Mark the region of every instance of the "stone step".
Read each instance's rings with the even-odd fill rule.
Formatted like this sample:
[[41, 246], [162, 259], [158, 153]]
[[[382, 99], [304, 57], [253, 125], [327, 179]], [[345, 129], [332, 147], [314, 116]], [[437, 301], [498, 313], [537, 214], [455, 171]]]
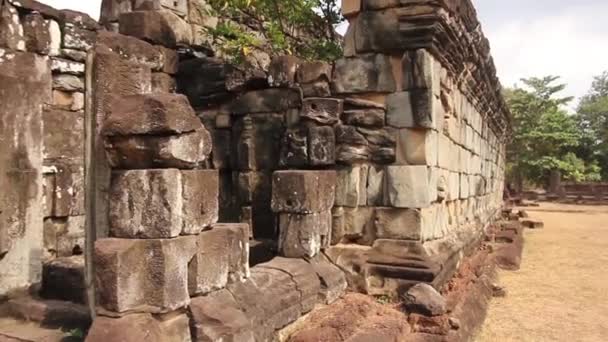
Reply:
[[43, 265], [42, 285], [40, 295], [46, 299], [52, 299], [72, 302], [82, 304], [86, 304], [86, 295], [84, 275], [84, 256], [79, 255], [75, 256], [58, 258], [48, 262]]
[[0, 318], [0, 342], [60, 342], [78, 341], [83, 340], [76, 337], [79, 335], [79, 331], [75, 330], [69, 331], [62, 331], [61, 329], [45, 328], [34, 322], [26, 322], [11, 318]]
[[31, 297], [21, 297], [12, 299], [0, 307], [0, 317], [9, 318], [23, 321], [36, 323], [45, 327], [52, 328], [83, 329], [88, 328], [91, 322], [87, 306], [66, 301], [52, 300], [47, 300]]

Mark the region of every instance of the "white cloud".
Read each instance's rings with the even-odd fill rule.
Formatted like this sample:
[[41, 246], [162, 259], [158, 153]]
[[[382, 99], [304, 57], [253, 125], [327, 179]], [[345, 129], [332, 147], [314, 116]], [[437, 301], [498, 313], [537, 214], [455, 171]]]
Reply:
[[608, 12], [608, 3], [596, 3], [583, 6], [562, 6], [556, 11], [539, 12], [537, 16], [530, 16], [526, 19], [521, 19], [514, 14], [509, 19], [503, 16], [500, 24], [492, 21], [482, 22], [486, 34], [490, 40], [495, 61], [499, 75], [504, 86], [511, 86], [524, 77], [554, 75], [562, 76], [562, 82], [569, 84], [563, 94], [579, 97], [587, 92], [594, 76], [608, 69], [608, 28], [595, 24], [601, 14]]

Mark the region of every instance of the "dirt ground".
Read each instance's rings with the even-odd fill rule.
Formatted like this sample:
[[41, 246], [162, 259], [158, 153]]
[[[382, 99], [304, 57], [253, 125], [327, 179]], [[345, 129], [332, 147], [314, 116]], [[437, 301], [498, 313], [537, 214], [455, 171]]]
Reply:
[[545, 230], [525, 230], [525, 245], [521, 270], [514, 272], [500, 271], [500, 284], [507, 288], [508, 293], [505, 298], [496, 298], [492, 300], [486, 321], [477, 341], [481, 342], [512, 341], [608, 341], [608, 206], [586, 206], [543, 203], [540, 208], [526, 208], [532, 217], [544, 220]]

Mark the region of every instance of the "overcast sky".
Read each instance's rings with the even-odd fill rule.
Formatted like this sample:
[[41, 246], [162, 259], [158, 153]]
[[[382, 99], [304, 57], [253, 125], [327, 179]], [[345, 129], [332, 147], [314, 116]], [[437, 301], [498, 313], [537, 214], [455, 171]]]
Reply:
[[[563, 77], [563, 81], [569, 85], [564, 94], [580, 97], [586, 93], [592, 81], [592, 77], [608, 69], [608, 28], [605, 17], [608, 12], [608, 0], [474, 0], [484, 31], [490, 40], [493, 54], [499, 75], [504, 86], [512, 86], [521, 78], [530, 76], [559, 75]], [[98, 19], [101, 0], [38, 0], [57, 8], [68, 8], [85, 12]]]

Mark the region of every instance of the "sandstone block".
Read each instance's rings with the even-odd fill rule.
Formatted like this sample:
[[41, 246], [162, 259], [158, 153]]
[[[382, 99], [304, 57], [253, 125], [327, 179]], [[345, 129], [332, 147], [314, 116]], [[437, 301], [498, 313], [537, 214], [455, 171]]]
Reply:
[[414, 209], [380, 208], [375, 209], [374, 227], [377, 239], [388, 239], [419, 240], [421, 239], [422, 219], [419, 211]]
[[[346, 243], [353, 242], [360, 244], [371, 244], [371, 241], [375, 238], [370, 234], [373, 234], [374, 207], [359, 207], [357, 208], [342, 208], [339, 216], [334, 215], [332, 225], [332, 244], [336, 244], [342, 242]], [[333, 214], [338, 214], [335, 210]]]
[[343, 0], [342, 2], [341, 11], [342, 9], [342, 14], [347, 18], [352, 17], [356, 15], [360, 12], [361, 8], [361, 0]]
[[379, 206], [383, 205], [383, 196], [385, 176], [383, 175], [385, 174], [384, 167], [380, 166], [370, 166], [368, 170], [367, 185], [366, 189], [367, 193], [367, 206]]
[[462, 173], [460, 173], [460, 194], [459, 198], [462, 199], [466, 199], [470, 197], [471, 196], [470, 191], [470, 182], [469, 175]]
[[188, 0], [135, 0], [133, 4], [133, 10], [141, 10], [145, 11], [156, 10], [162, 10], [164, 9], [169, 10], [181, 17], [185, 17], [188, 13]]
[[271, 61], [268, 72], [269, 74], [268, 78], [268, 82], [271, 87], [286, 87], [295, 85], [296, 74], [300, 61], [297, 57], [290, 55], [284, 55], [280, 56], [274, 57]]
[[232, 341], [255, 342], [251, 322], [243, 312], [231, 293], [227, 290], [220, 290], [205, 296], [193, 298], [190, 305], [190, 310], [192, 319], [193, 333], [194, 342], [221, 341]]
[[277, 143], [282, 137], [285, 131], [284, 126], [284, 116], [281, 114], [257, 114], [238, 117], [232, 129], [233, 147], [236, 153], [233, 152], [234, 164], [234, 169], [245, 170], [277, 170], [280, 160], [281, 146]]
[[53, 179], [52, 184], [46, 184], [52, 188], [50, 206], [50, 216], [58, 217], [75, 216], [84, 215], [84, 168], [81, 162], [72, 163], [53, 162], [49, 169], [53, 171], [52, 175]]
[[44, 133], [44, 158], [48, 160], [56, 160], [63, 159], [80, 160], [84, 160], [84, 134], [83, 130], [84, 124], [84, 117], [83, 113], [52, 109], [47, 109], [43, 111]]
[[97, 44], [105, 46], [121, 56], [125, 60], [143, 65], [155, 71], [164, 71], [168, 73], [175, 73], [163, 70], [169, 61], [165, 54], [166, 49], [160, 48], [137, 38], [108, 31], [100, 31], [97, 36]]
[[318, 213], [330, 210], [334, 204], [336, 184], [336, 173], [333, 171], [297, 171], [278, 171], [273, 174], [272, 197], [272, 208], [274, 212], [287, 213], [298, 213], [303, 214]]
[[387, 110], [386, 119], [388, 125], [397, 128], [434, 128], [435, 124], [433, 117], [433, 112], [434, 98], [428, 89], [413, 89], [408, 91], [398, 92], [387, 96]]
[[280, 160], [280, 165], [290, 167], [303, 167], [309, 164], [309, 148], [308, 135], [304, 129], [292, 129], [286, 131], [283, 137], [282, 142]]
[[77, 62], [70, 60], [55, 57], [51, 57], [51, 71], [58, 73], [70, 74], [79, 76], [84, 75], [85, 69], [85, 64], [83, 63]]
[[430, 130], [421, 130], [404, 128], [397, 130], [397, 150], [396, 155], [397, 163], [407, 165], [420, 165], [437, 166], [438, 150], [437, 132]]
[[9, 3], [4, 3], [0, 8], [0, 47], [4, 47], [12, 50], [25, 51], [26, 49], [26, 41], [24, 35], [24, 28], [21, 23], [17, 9]]
[[152, 81], [152, 92], [157, 93], [175, 93], [177, 89], [177, 85], [174, 79], [171, 75], [164, 73], [160, 72], [156, 72], [152, 74], [151, 83]]
[[325, 241], [329, 241], [329, 234], [331, 230], [332, 218], [330, 210], [319, 213], [303, 214], [283, 213], [279, 215], [279, 230], [280, 234], [279, 241], [279, 252], [282, 256], [290, 258], [300, 258], [307, 257], [311, 258], [318, 254], [323, 246]]
[[367, 187], [368, 171], [369, 167], [366, 165], [354, 165], [349, 167], [338, 169], [337, 174], [335, 205], [337, 206], [350, 207], [355, 208], [359, 206], [365, 206], [367, 203]]
[[410, 289], [404, 295], [405, 308], [410, 312], [430, 316], [438, 316], [447, 313], [447, 304], [445, 298], [436, 290], [432, 286], [422, 283], [414, 286]]
[[320, 81], [330, 82], [331, 78], [332, 72], [332, 67], [329, 63], [325, 62], [317, 61], [302, 61], [299, 65], [296, 75], [296, 79], [298, 83], [303, 84], [312, 83]]
[[321, 286], [320, 293], [321, 302], [327, 304], [331, 304], [341, 297], [345, 293], [347, 286], [346, 279], [344, 273], [325, 256], [324, 255], [320, 255], [308, 261], [311, 265], [319, 278], [321, 282], [320, 285]]
[[389, 205], [398, 208], [424, 208], [430, 205], [428, 177], [428, 171], [426, 166], [386, 166], [386, 173], [385, 202]]
[[124, 169], [176, 168], [187, 169], [198, 167], [206, 160], [212, 149], [212, 143], [211, 134], [204, 128], [195, 131], [178, 135], [154, 136], [137, 135], [127, 136], [111, 136], [106, 138], [105, 143], [106, 153], [110, 164], [113, 168]]
[[23, 19], [23, 31], [25, 39], [25, 44], [28, 51], [46, 55], [51, 53], [56, 54], [60, 51], [56, 50], [56, 46], [51, 47], [52, 40], [50, 28], [51, 24], [51, 20], [46, 20], [39, 14], [33, 13], [26, 15]]
[[347, 125], [351, 125], [356, 126], [370, 128], [382, 128], [385, 124], [385, 111], [382, 109], [372, 108], [367, 109], [363, 109], [345, 110], [342, 115], [342, 122]]
[[337, 61], [336, 60], [332, 83], [333, 92], [340, 94], [367, 93], [367, 92], [386, 93], [394, 92], [396, 89], [395, 81], [389, 56], [373, 55], [365, 55], [354, 58], [344, 58]]
[[244, 224], [214, 224], [210, 230], [202, 232], [197, 238], [198, 244], [198, 251], [189, 265], [188, 284], [190, 295], [203, 294], [222, 289], [230, 282], [243, 282], [249, 275], [249, 227]]
[[299, 90], [291, 89], [266, 89], [264, 90], [250, 91], [244, 94], [232, 102], [230, 106], [230, 110], [232, 114], [237, 115], [260, 113], [279, 113], [294, 108], [299, 108], [302, 103], [302, 95]]
[[182, 209], [183, 224], [182, 234], [190, 235], [191, 234], [197, 234], [202, 230], [213, 225], [218, 221], [219, 213], [219, 174], [217, 170], [190, 170], [186, 171], [181, 171], [182, 185], [183, 211]]
[[73, 75], [63, 75], [54, 75], [53, 80], [53, 88], [56, 89], [69, 92], [77, 92], [75, 91], [84, 92], [84, 80], [82, 77], [78, 77]]
[[338, 123], [343, 110], [343, 101], [339, 99], [323, 98], [305, 98], [302, 104], [302, 109], [299, 118], [313, 121], [322, 125], [332, 125]]
[[432, 94], [440, 95], [440, 72], [438, 72], [437, 67], [439, 63], [435, 61], [431, 54], [426, 49], [419, 49], [412, 51], [406, 51], [403, 56], [402, 63], [404, 75], [403, 84], [403, 89], [407, 90], [416, 89], [427, 89], [432, 90]]
[[119, 171], [113, 172], [110, 190], [110, 209], [109, 218], [111, 235], [115, 237], [132, 238], [170, 238], [177, 237], [183, 230], [183, 209], [184, 205], [182, 195], [183, 190], [182, 175], [178, 169], [158, 169], [156, 170], [141, 170]]
[[65, 23], [63, 31], [63, 37], [62, 46], [63, 48], [79, 50], [86, 51], [92, 48], [95, 43], [96, 39], [96, 32], [84, 29], [81, 28], [69, 23]]
[[193, 131], [203, 129], [202, 124], [190, 106], [186, 97], [182, 95], [172, 94], [147, 94], [143, 95], [133, 95], [120, 97], [114, 103], [103, 124], [103, 135], [110, 136], [147, 135], [158, 135], [179, 134]]
[[82, 254], [85, 246], [85, 216], [70, 216], [66, 218], [48, 218], [44, 220], [44, 233], [43, 245], [49, 256], [56, 257], [70, 257], [74, 255]]
[[308, 154], [310, 165], [317, 166], [326, 166], [335, 164], [335, 135], [332, 127], [323, 126], [319, 127], [310, 127], [308, 130]]
[[188, 316], [179, 312], [155, 317], [147, 313], [140, 313], [130, 314], [120, 318], [114, 318], [99, 316], [95, 319], [89, 331], [85, 341], [90, 342], [118, 341], [131, 342], [141, 341], [158, 342], [170, 341], [181, 342], [191, 342]]
[[182, 19], [171, 11], [163, 10], [147, 10], [145, 11], [137, 11], [120, 14], [119, 21], [120, 33], [157, 44], [172, 48], [182, 45], [190, 45], [192, 42], [192, 32], [190, 26]]
[[161, 313], [168, 312], [187, 306], [190, 301], [188, 290], [188, 264], [195, 254], [197, 249], [197, 237], [180, 237], [173, 239], [145, 240], [123, 239], [115, 239], [111, 238], [98, 240], [95, 245], [96, 285], [100, 305], [105, 309], [114, 312], [122, 313], [127, 311]]

